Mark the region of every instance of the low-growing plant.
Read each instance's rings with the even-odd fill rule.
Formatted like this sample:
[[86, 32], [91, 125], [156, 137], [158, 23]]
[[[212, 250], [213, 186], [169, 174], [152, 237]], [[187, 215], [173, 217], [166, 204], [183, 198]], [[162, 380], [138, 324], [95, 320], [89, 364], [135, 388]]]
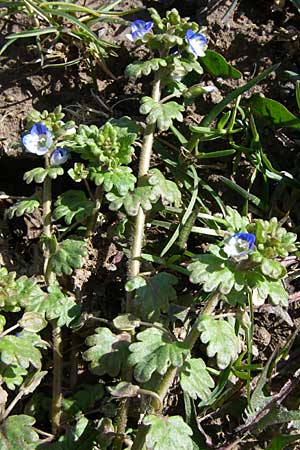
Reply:
[[[50, 113], [34, 111], [27, 116], [27, 129], [22, 138], [23, 148], [44, 163], [24, 174], [24, 181], [42, 186], [42, 197], [36, 194], [12, 205], [7, 212], [9, 220], [42, 209], [43, 229], [40, 241], [43, 258], [38, 275], [30, 278], [0, 269], [0, 314], [1, 435], [4, 449], [24, 450], [38, 448], [61, 450], [70, 448], [130, 450], [206, 449], [209, 439], [199, 422], [209, 413], [216, 415], [239, 395], [245, 422], [232, 438], [240, 440], [239, 433], [259, 432], [271, 424], [300, 420], [299, 411], [288, 410], [264, 391], [270, 371], [287, 350], [272, 356], [265, 368], [254, 361], [254, 319], [256, 309], [269, 302], [274, 313], [289, 322], [285, 261], [297, 251], [296, 234], [284, 228], [277, 218], [257, 218], [250, 214], [240, 214], [235, 208], [225, 205], [208, 184], [200, 178], [198, 161], [202, 159], [199, 141], [225, 138], [232, 143], [234, 134], [256, 129], [253, 120], [256, 97], [251, 99], [249, 121], [236, 119], [241, 95], [275, 68], [270, 68], [213, 107], [199, 126], [192, 124], [188, 140], [177, 128], [193, 99], [211, 92], [215, 87], [202, 81], [204, 72], [214, 77], [239, 77], [240, 73], [219, 54], [209, 50], [205, 30], [172, 10], [162, 19], [155, 9], [149, 9], [151, 21], [135, 20], [127, 38], [149, 50], [149, 59], [131, 63], [126, 70], [126, 75], [134, 79], [153, 75], [152, 93], [141, 98], [140, 113], [145, 116], [145, 124], [137, 123], [129, 117], [113, 118], [99, 127], [66, 121], [60, 106]], [[108, 208], [119, 221], [113, 237], [128, 257], [128, 274], [124, 290], [124, 309], [112, 320], [81, 310], [72, 288], [71, 276], [84, 266], [92, 238], [105, 221]], [[63, 362], [63, 343], [67, 331], [78, 339], [86, 336], [80, 367], [88, 367], [96, 382], [73, 387], [72, 393], [62, 388], [63, 377], [79, 369], [75, 360], [66, 371]], [[49, 409], [43, 389], [36, 390], [44, 378], [52, 375], [51, 434], [35, 428], [34, 423], [40, 412]], [[55, 194], [51, 186], [65, 176], [65, 165], [72, 189]], [[9, 415], [24, 395], [33, 394], [24, 414]], [[51, 346], [53, 350], [52, 364], [44, 371], [42, 354]], [[221, 213], [215, 212], [201, 192], [202, 187], [210, 194]], [[216, 127], [210, 126], [234, 99], [235, 106], [218, 119]], [[168, 402], [173, 394], [180, 398], [178, 405]], [[182, 149], [173, 144], [174, 137], [181, 142]], [[220, 150], [217, 157], [233, 154]], [[12, 324], [6, 328], [6, 312]], [[19, 390], [14, 399], [10, 391]], [[137, 175], [134, 167], [137, 160], [139, 165]], [[219, 448], [222, 442], [209, 443]], [[191, 82], [192, 75], [197, 77], [197, 83]], [[48, 327], [53, 327], [51, 340]], [[259, 379], [253, 388], [253, 378]]]

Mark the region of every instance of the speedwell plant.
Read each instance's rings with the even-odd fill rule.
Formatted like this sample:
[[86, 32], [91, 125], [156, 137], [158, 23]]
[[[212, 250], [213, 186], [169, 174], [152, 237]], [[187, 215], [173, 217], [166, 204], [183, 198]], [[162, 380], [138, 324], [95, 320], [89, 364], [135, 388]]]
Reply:
[[[71, 448], [130, 450], [189, 450], [205, 448], [205, 434], [201, 434], [196, 420], [210, 408], [222, 404], [221, 395], [229, 381], [234, 384], [233, 374], [246, 384], [247, 417], [257, 408], [252, 402], [250, 381], [252, 368], [253, 318], [255, 308], [269, 301], [283, 310], [289, 300], [283, 283], [286, 272], [284, 258], [296, 250], [296, 236], [282, 227], [275, 217], [269, 221], [240, 215], [232, 208], [222, 206], [222, 215], [212, 214], [198, 195], [199, 184], [198, 167], [185, 162], [168, 160], [163, 151], [154, 153], [165, 141], [161, 138], [171, 131], [176, 137], [181, 136], [174, 123], [183, 121], [186, 106], [196, 97], [214, 89], [202, 81], [202, 72], [216, 73], [214, 63], [222, 57], [209, 51], [205, 30], [187, 19], [182, 19], [174, 8], [162, 19], [154, 9], [150, 9], [151, 21], [135, 20], [127, 36], [131, 42], [148, 48], [149, 59], [129, 64], [125, 74], [132, 79], [150, 75], [153, 79], [152, 94], [141, 98], [140, 113], [145, 116], [145, 124], [138, 124], [128, 117], [110, 120], [99, 127], [66, 122], [60, 107], [51, 113], [35, 111], [28, 116], [28, 129], [22, 139], [23, 148], [43, 164], [24, 174], [25, 181], [42, 185], [42, 195], [19, 201], [8, 210], [8, 217], [32, 214], [37, 207], [43, 210], [43, 230], [41, 241], [43, 258], [42, 281], [24, 276], [18, 278], [3, 267], [0, 271], [0, 314], [1, 433], [9, 444], [8, 448], [31, 450], [44, 442], [52, 450]], [[92, 330], [88, 328], [81, 364], [87, 364], [100, 383], [85, 386], [70, 396], [62, 388], [63, 366], [62, 345], [66, 328], [72, 333], [86, 325], [73, 293], [66, 289], [66, 278], [83, 266], [89, 240], [105, 220], [105, 206], [126, 216], [131, 234], [128, 246], [122, 242], [124, 252], [129, 256], [126, 304], [123, 311], [111, 322], [105, 318], [93, 317], [106, 325]], [[33, 427], [38, 410], [33, 401], [26, 414], [8, 416], [20, 399], [35, 390], [48, 372], [42, 369], [42, 349], [49, 347], [49, 340], [39, 335], [49, 322], [52, 327], [53, 362], [49, 368], [53, 386], [51, 411], [52, 433], [46, 433]], [[159, 220], [174, 212], [174, 223], [167, 224], [173, 235], [158, 246], [164, 248], [159, 255], [149, 249], [145, 229], [166, 223], [155, 219], [159, 211]], [[205, 230], [214, 240], [201, 255], [190, 249], [188, 239], [195, 221], [204, 219], [212, 227]], [[52, 184], [66, 173], [76, 188], [61, 193], [53, 199]], [[169, 414], [168, 401], [172, 388], [184, 401]], [[17, 324], [5, 329], [7, 311], [20, 314]], [[17, 388], [20, 392], [7, 404], [8, 392]], [[134, 159], [140, 163], [137, 175], [132, 164]], [[199, 79], [195, 85], [190, 82], [191, 74]], [[95, 401], [100, 401], [98, 409], [93, 408]], [[199, 204], [205, 209], [199, 212]]]

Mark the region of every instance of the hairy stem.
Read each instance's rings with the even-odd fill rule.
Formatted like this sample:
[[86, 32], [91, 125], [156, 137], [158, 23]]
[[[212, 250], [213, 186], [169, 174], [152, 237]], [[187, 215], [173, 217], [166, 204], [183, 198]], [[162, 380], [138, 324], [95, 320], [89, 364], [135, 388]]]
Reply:
[[52, 335], [53, 343], [53, 376], [52, 399], [52, 407], [51, 411], [52, 425], [52, 432], [55, 436], [59, 432], [61, 420], [62, 393], [62, 352], [61, 354], [62, 346], [62, 337], [61, 328], [53, 325]]
[[[52, 181], [50, 177], [46, 176], [43, 186], [43, 233], [47, 238], [51, 238], [51, 217], [52, 195]], [[48, 272], [48, 264], [50, 255], [49, 246], [45, 244], [44, 249], [44, 273], [47, 283], [49, 283], [51, 275]], [[47, 169], [49, 166], [49, 157], [46, 153], [45, 158], [45, 168]]]
[[[130, 261], [129, 266], [128, 277], [132, 278], [136, 276], [140, 273], [140, 261], [142, 249], [146, 216], [141, 206], [136, 217], [131, 248]], [[148, 174], [152, 152], [155, 128], [155, 124], [148, 124], [145, 129], [139, 164], [138, 185], [140, 184], [142, 178]], [[122, 446], [121, 436], [125, 433], [127, 422], [129, 403], [130, 399], [126, 399], [120, 403], [117, 421], [117, 433], [118, 435], [114, 441], [113, 448], [115, 450], [120, 450]], [[159, 70], [155, 76], [152, 91], [152, 99], [157, 102], [160, 102], [161, 92], [161, 74]], [[127, 295], [126, 311], [131, 313], [132, 306], [131, 295]], [[130, 381], [132, 374], [132, 368], [128, 368], [127, 381]]]
[[[53, 331], [52, 329], [53, 347], [53, 377], [52, 400], [52, 411], [51, 416], [52, 428], [52, 432], [54, 435], [58, 433], [60, 428], [61, 409], [62, 399], [62, 389], [61, 385], [62, 373], [62, 366], [61, 345], [62, 343], [61, 328], [57, 326], [56, 322], [52, 323]], [[43, 218], [44, 224], [43, 231], [45, 236], [50, 239], [51, 237], [51, 220], [52, 198], [52, 183], [50, 177], [46, 176], [43, 187]], [[44, 272], [45, 280], [48, 285], [55, 281], [55, 274], [51, 272], [49, 264], [50, 252], [49, 245], [44, 245]], [[49, 168], [49, 156], [45, 154], [45, 168]]]
[[[184, 342], [187, 347], [191, 350], [199, 337], [199, 324], [203, 315], [207, 315], [212, 314], [218, 303], [219, 299], [219, 293], [214, 291], [211, 295], [205, 307], [201, 312], [199, 316], [196, 320], [191, 329]], [[160, 398], [162, 404], [169, 391], [170, 387], [172, 386], [177, 375], [178, 369], [170, 366], [166, 373], [162, 379], [158, 387], [157, 392]], [[132, 447], [131, 450], [141, 450], [144, 446], [145, 441], [148, 430], [148, 427], [142, 426], [139, 430], [137, 434]], [[151, 407], [155, 410], [155, 403], [153, 398], [151, 403]]]
[[97, 186], [96, 191], [94, 196], [95, 202], [95, 207], [94, 207], [89, 221], [88, 222], [86, 233], [86, 237], [90, 237], [92, 235], [95, 230], [99, 211], [100, 210], [103, 197], [103, 191], [102, 186]]
[[[140, 257], [141, 257], [145, 223], [146, 216], [141, 206], [136, 217], [136, 218], [130, 257], [129, 274], [128, 273], [130, 279], [138, 275], [140, 271]], [[148, 174], [152, 152], [155, 128], [155, 124], [148, 124], [145, 130], [142, 148], [140, 158], [138, 180], [139, 178], [138, 184], [144, 176]], [[160, 74], [158, 71], [153, 83], [152, 98], [154, 101], [159, 102], [161, 94], [161, 87]], [[131, 308], [131, 297], [128, 295], [127, 302], [127, 312], [130, 312]]]

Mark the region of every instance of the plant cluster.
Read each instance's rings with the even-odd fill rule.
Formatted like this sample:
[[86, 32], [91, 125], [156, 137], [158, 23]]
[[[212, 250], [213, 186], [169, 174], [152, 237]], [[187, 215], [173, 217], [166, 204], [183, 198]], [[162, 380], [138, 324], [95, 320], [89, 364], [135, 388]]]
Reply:
[[[299, 411], [287, 409], [264, 393], [270, 371], [284, 354], [273, 355], [265, 368], [254, 362], [254, 319], [256, 310], [264, 304], [270, 304], [275, 314], [286, 319], [288, 302], [286, 260], [297, 251], [297, 236], [275, 217], [267, 218], [264, 202], [248, 191], [236, 185], [234, 189], [245, 199], [243, 214], [223, 203], [211, 187], [201, 178], [199, 160], [234, 155], [238, 164], [244, 154], [255, 175], [261, 174], [265, 187], [268, 179], [295, 181], [291, 175], [276, 171], [264, 152], [256, 121], [267, 119], [278, 125], [299, 126], [299, 119], [278, 103], [255, 94], [242, 105], [242, 94], [273, 71], [272, 67], [231, 93], [211, 109], [200, 124], [183, 131], [177, 125], [184, 120], [187, 106], [197, 98], [212, 92], [216, 87], [204, 82], [206, 76], [239, 78], [241, 74], [220, 55], [210, 49], [204, 29], [172, 9], [163, 19], [155, 9], [149, 9], [151, 21], [133, 21], [127, 39], [149, 50], [148, 59], [131, 63], [126, 69], [126, 76], [134, 79], [153, 76], [152, 94], [141, 97], [140, 114], [146, 117], [143, 125], [128, 117], [112, 118], [100, 126], [67, 122], [60, 106], [52, 112], [31, 112], [27, 118], [27, 129], [22, 138], [22, 149], [43, 163], [24, 174], [24, 181], [42, 186], [42, 194], [19, 200], [6, 211], [9, 220], [42, 210], [43, 230], [40, 240], [41, 261], [38, 274], [34, 277], [20, 276], [2, 266], [0, 273], [0, 450], [66, 449], [201, 450], [208, 448], [207, 434], [198, 423], [207, 414], [225, 410], [231, 398], [241, 394], [245, 433], [254, 428], [256, 434], [275, 423], [283, 424], [300, 419]], [[92, 238], [105, 223], [107, 214], [113, 214], [118, 224], [112, 237], [128, 258], [128, 276], [124, 283], [124, 307], [112, 321], [81, 308], [73, 282], [78, 270], [85, 267]], [[39, 28], [15, 37], [37, 36], [57, 31], [56, 17], [71, 18], [78, 28], [62, 31], [86, 40], [91, 48], [93, 42], [83, 19], [78, 22], [70, 11], [93, 15], [88, 8], [65, 2], [39, 2], [24, 0], [4, 7], [35, 13], [52, 22], [47, 29]], [[66, 345], [72, 335], [72, 347], [80, 340], [80, 363], [74, 358], [67, 366]], [[211, 139], [229, 143], [230, 148], [205, 153], [200, 146]], [[60, 192], [60, 178], [65, 177], [74, 188]], [[76, 375], [71, 391], [66, 389], [65, 379], [73, 371]], [[80, 368], [91, 383], [78, 384], [77, 375]], [[178, 407], [167, 403], [174, 392], [181, 399]], [[206, 246], [199, 254], [190, 243], [197, 240]], [[45, 392], [45, 379], [52, 384], [51, 402]], [[30, 399], [20, 415], [17, 406], [29, 395]], [[94, 12], [95, 17], [108, 14], [111, 7]], [[159, 236], [153, 244], [149, 238], [155, 227]], [[214, 201], [213, 208], [202, 193], [205, 189]], [[45, 432], [34, 425], [39, 418], [46, 428]], [[250, 213], [249, 203], [255, 205], [260, 215]], [[259, 379], [254, 389], [252, 383], [255, 375]], [[46, 365], [51, 349], [53, 353], [50, 364]], [[97, 49], [102, 51], [101, 40], [97, 40]], [[223, 177], [228, 186], [234, 182]]]

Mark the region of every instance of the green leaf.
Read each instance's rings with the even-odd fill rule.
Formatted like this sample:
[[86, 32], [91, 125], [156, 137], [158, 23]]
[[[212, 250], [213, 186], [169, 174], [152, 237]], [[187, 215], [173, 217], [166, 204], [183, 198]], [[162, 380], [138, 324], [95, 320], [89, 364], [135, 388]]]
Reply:
[[94, 167], [98, 167], [98, 173], [101, 169], [103, 174], [108, 171], [112, 172], [119, 167], [130, 163], [134, 152], [133, 144], [137, 136], [135, 133], [130, 133], [127, 128], [116, 126], [109, 122], [107, 122], [103, 127], [99, 128], [94, 125], [89, 126], [85, 125], [80, 125], [74, 138], [70, 141], [70, 145], [73, 151], [80, 154], [80, 155], [84, 160], [88, 160]]
[[133, 192], [129, 191], [126, 196], [120, 197], [111, 192], [106, 195], [107, 200], [110, 202], [109, 209], [115, 211], [119, 209], [123, 206], [125, 210], [129, 216], [137, 216], [140, 206], [146, 212], [152, 209], [152, 203], [157, 202], [157, 197], [152, 194], [152, 186], [142, 186], [137, 188]]
[[22, 276], [15, 280], [16, 274], [15, 272], [8, 272], [6, 268], [0, 268], [0, 307], [3, 307], [7, 311], [19, 311], [21, 306], [26, 310], [30, 307], [31, 303], [43, 302], [45, 295], [35, 280]]
[[257, 287], [257, 291], [260, 298], [264, 301], [269, 296], [273, 304], [283, 306], [288, 306], [288, 293], [284, 288], [281, 280], [275, 281], [260, 277], [255, 281], [255, 285], [253, 282], [253, 286]]
[[122, 314], [117, 316], [113, 321], [113, 324], [116, 329], [123, 331], [131, 331], [140, 326], [140, 319], [139, 319], [132, 314], [130, 313], [125, 313], [127, 314]]
[[87, 169], [83, 163], [75, 163], [73, 167], [74, 168], [69, 169], [68, 172], [69, 176], [76, 182], [80, 182], [82, 180], [87, 178], [89, 174], [89, 170]]
[[195, 399], [198, 397], [202, 400], [208, 400], [211, 395], [211, 388], [213, 388], [215, 384], [213, 379], [210, 375], [204, 362], [201, 358], [196, 359], [192, 358], [187, 360], [186, 360], [183, 366], [180, 370], [179, 374], [180, 384], [184, 392], [186, 392], [191, 398]]
[[250, 98], [249, 102], [251, 111], [253, 114], [255, 116], [266, 121], [267, 123], [272, 124], [277, 127], [283, 127], [300, 128], [300, 119], [290, 112], [285, 106], [278, 102], [272, 99], [267, 98], [260, 94], [256, 93]]
[[149, 124], [157, 124], [158, 129], [162, 131], [169, 129], [175, 119], [181, 122], [183, 121], [182, 111], [184, 111], [184, 107], [173, 101], [165, 103], [156, 102], [150, 97], [143, 97], [141, 100], [140, 114], [147, 114], [146, 122]]
[[211, 292], [217, 289], [223, 294], [228, 294], [234, 286], [239, 292], [243, 286], [240, 279], [238, 283], [236, 279], [236, 274], [234, 270], [234, 266], [231, 266], [229, 261], [222, 259], [217, 256], [209, 254], [197, 255], [192, 263], [188, 265], [187, 269], [191, 272], [190, 277], [190, 282], [197, 284], [203, 284], [203, 288], [205, 292]]
[[131, 78], [138, 78], [142, 76], [143, 75], [148, 76], [152, 71], [156, 71], [160, 69], [160, 67], [166, 67], [168, 62], [164, 59], [160, 58], [153, 58], [153, 59], [145, 61], [140, 61], [130, 64], [126, 67], [125, 74], [126, 77]]
[[287, 435], [280, 434], [279, 436], [274, 437], [268, 446], [266, 450], [282, 450], [286, 448], [289, 444], [296, 442], [300, 440], [300, 434], [290, 435], [291, 434]]
[[238, 79], [242, 76], [241, 72], [229, 64], [223, 56], [216, 52], [211, 50], [205, 50], [205, 57], [201, 58], [201, 63], [208, 72], [214, 77], [231, 78]]
[[70, 398], [64, 399], [63, 404], [63, 409], [66, 414], [70, 417], [74, 417], [80, 412], [84, 413], [94, 406], [95, 403], [101, 399], [104, 395], [104, 388], [103, 384], [99, 384], [93, 385], [85, 384], [74, 394]]
[[27, 370], [20, 366], [16, 366], [12, 365], [8, 366], [2, 363], [0, 363], [0, 373], [3, 380], [3, 381], [10, 390], [15, 390], [16, 387], [21, 385], [23, 382], [23, 377], [27, 375]]
[[90, 361], [89, 367], [92, 372], [100, 376], [104, 375], [106, 373], [113, 377], [117, 376], [122, 366], [126, 363], [128, 355], [128, 350], [130, 339], [130, 335], [126, 332], [116, 335], [111, 332], [108, 328], [100, 327], [95, 330], [96, 334], [89, 336], [86, 340], [86, 344], [91, 347], [83, 353], [83, 358], [88, 361]]
[[231, 324], [224, 320], [217, 320], [210, 316], [203, 316], [199, 325], [200, 338], [203, 343], [208, 344], [207, 351], [207, 356], [212, 357], [216, 356], [217, 364], [220, 369], [224, 369], [231, 363], [237, 359], [240, 349], [240, 345], [239, 338], [236, 336], [234, 328]]
[[225, 220], [227, 221], [228, 225], [228, 231], [232, 231], [232, 233], [236, 233], [242, 231], [246, 232], [247, 230], [246, 228], [249, 223], [249, 222], [248, 218], [239, 214], [238, 211], [228, 206], [226, 208], [226, 213]]
[[32, 427], [35, 423], [35, 418], [22, 414], [20, 415], [15, 415], [11, 416], [3, 422], [0, 426], [0, 450], [31, 450], [35, 449], [39, 441], [39, 437], [36, 431]]
[[263, 274], [270, 277], [271, 278], [276, 279], [284, 277], [286, 274], [286, 270], [284, 266], [278, 261], [269, 259], [268, 258], [264, 258], [262, 262], [261, 267]]
[[173, 449], [180, 450], [194, 450], [194, 444], [191, 438], [193, 433], [191, 429], [184, 421], [181, 416], [163, 417], [153, 415], [145, 416], [143, 423], [151, 427], [146, 436], [146, 447], [150, 449], [169, 450]]
[[90, 167], [90, 179], [98, 186], [103, 185], [105, 191], [109, 192], [114, 189], [120, 196], [126, 195], [129, 190], [133, 190], [136, 182], [136, 177], [131, 173], [132, 171], [129, 167], [125, 166], [121, 166], [109, 171], [104, 172], [100, 167]]
[[165, 335], [162, 331], [156, 328], [149, 328], [137, 334], [137, 338], [139, 342], [134, 343], [130, 345], [129, 349], [131, 353], [128, 359], [128, 363], [134, 367], [134, 376], [136, 380], [143, 383], [149, 381], [153, 373], [157, 371], [160, 375], [164, 375], [170, 366], [179, 367], [183, 365], [184, 359], [184, 355], [187, 355], [189, 351], [182, 343], [176, 341], [172, 342], [169, 337]]
[[173, 285], [177, 284], [177, 278], [173, 275], [164, 272], [160, 272], [152, 277], [145, 279], [145, 285], [138, 288], [135, 293], [133, 301], [136, 313], [138, 312], [140, 317], [144, 320], [154, 322], [159, 319], [161, 312], [167, 313], [169, 307], [169, 303], [177, 299], [177, 295]]
[[46, 316], [47, 320], [57, 320], [57, 325], [60, 327], [65, 326], [63, 325], [69, 326], [72, 321], [77, 318], [80, 314], [80, 306], [71, 298], [64, 295], [60, 288], [58, 284], [53, 284], [48, 287], [48, 294], [43, 302], [38, 302], [30, 304], [30, 310], [37, 312]]
[[2, 333], [4, 329], [4, 327], [6, 323], [6, 321], [5, 316], [1, 315], [0, 316], [0, 333]]
[[[157, 202], [160, 198], [164, 205], [174, 204], [175, 206], [179, 206], [181, 202], [181, 195], [177, 185], [173, 182], [165, 179], [164, 175], [157, 169], [151, 169], [149, 172], [149, 178], [144, 180], [144, 185], [137, 187], [134, 191], [130, 191], [124, 196], [120, 197], [111, 192], [106, 195], [106, 198], [111, 202], [109, 208], [112, 210], [119, 210], [123, 205], [128, 215], [132, 216], [136, 216], [140, 207], [146, 212], [152, 209], [152, 204]], [[151, 186], [147, 185], [148, 182]]]
[[270, 73], [278, 68], [280, 64], [277, 64], [270, 67], [254, 78], [242, 86], [239, 87], [226, 96], [223, 100], [214, 106], [201, 122], [200, 125], [206, 127], [210, 125], [216, 118], [226, 107], [230, 103], [245, 92], [252, 88], [256, 84], [265, 79]]
[[38, 332], [45, 328], [47, 326], [47, 322], [44, 318], [42, 313], [36, 312], [25, 312], [22, 317], [18, 322], [19, 323], [20, 327], [27, 331], [32, 332]]
[[51, 179], [55, 179], [59, 176], [63, 175], [64, 171], [64, 169], [60, 166], [51, 166], [47, 168], [47, 174]]
[[173, 181], [167, 180], [164, 176], [159, 170], [154, 168], [149, 171], [149, 182], [153, 187], [152, 192], [152, 196], [162, 199], [161, 200], [164, 206], [174, 205], [175, 207], [179, 207], [181, 203], [181, 194], [177, 186]]
[[70, 275], [74, 269], [79, 269], [83, 263], [82, 258], [87, 255], [86, 245], [85, 241], [72, 239], [66, 239], [58, 244], [56, 251], [52, 254], [49, 260], [49, 264], [50, 270], [60, 276], [63, 274], [67, 274]]
[[41, 367], [41, 362], [42, 356], [40, 352], [36, 347], [45, 347], [45, 343], [41, 340], [39, 336], [33, 333], [23, 331], [16, 336], [8, 335], [4, 336], [0, 341], [0, 345], [1, 361], [7, 365], [13, 365], [20, 366], [26, 369], [31, 365], [38, 369], [42, 368]]
[[25, 173], [23, 177], [24, 181], [28, 184], [29, 184], [33, 181], [35, 181], [37, 183], [43, 183], [47, 175], [47, 170], [41, 167], [37, 167], [39, 168], [35, 168]]
[[40, 202], [37, 200], [32, 198], [30, 199], [22, 200], [18, 201], [12, 206], [8, 209], [8, 216], [11, 220], [14, 216], [19, 217], [27, 213], [31, 214], [34, 210], [40, 206]]
[[79, 222], [83, 222], [86, 218], [90, 216], [94, 207], [94, 202], [87, 198], [83, 191], [73, 190], [69, 190], [60, 195], [55, 203], [56, 207], [53, 212], [53, 216], [54, 220], [59, 220], [63, 217], [67, 225], [70, 225], [74, 219]]

